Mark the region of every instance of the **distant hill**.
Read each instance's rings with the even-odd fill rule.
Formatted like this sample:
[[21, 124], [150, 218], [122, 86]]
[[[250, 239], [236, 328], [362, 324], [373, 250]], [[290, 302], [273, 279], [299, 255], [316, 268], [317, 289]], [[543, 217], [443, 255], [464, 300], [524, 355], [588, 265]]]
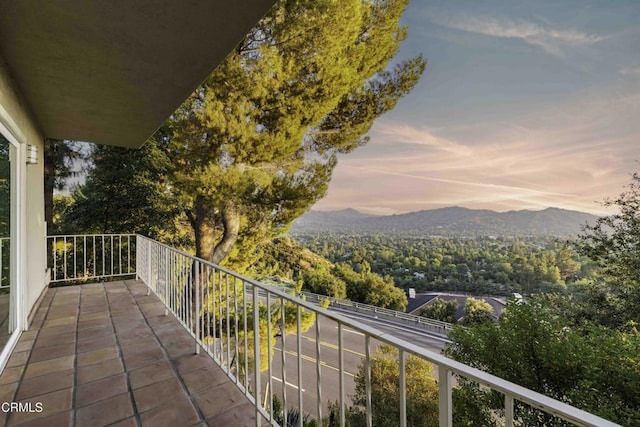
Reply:
[[539, 235], [574, 235], [581, 231], [581, 227], [586, 223], [593, 224], [598, 217], [587, 213], [556, 208], [549, 208], [539, 211], [522, 210], [518, 211], [498, 212], [487, 210], [477, 210], [460, 207], [449, 207], [438, 209], [383, 216], [366, 215], [352, 209], [336, 211], [310, 211], [295, 221], [290, 231], [292, 235], [332, 231], [377, 232], [407, 232], [431, 235]]

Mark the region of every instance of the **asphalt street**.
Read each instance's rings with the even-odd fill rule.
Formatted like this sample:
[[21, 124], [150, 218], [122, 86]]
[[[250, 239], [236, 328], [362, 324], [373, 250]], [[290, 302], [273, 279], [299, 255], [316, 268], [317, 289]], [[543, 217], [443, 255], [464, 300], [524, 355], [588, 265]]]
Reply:
[[[300, 390], [302, 395], [302, 412], [318, 418], [318, 401], [322, 406], [322, 415], [326, 416], [329, 401], [340, 401], [340, 361], [338, 323], [321, 315], [319, 319], [320, 333], [320, 357], [317, 353], [315, 325], [300, 336], [300, 358], [298, 358], [298, 341], [295, 334], [285, 335], [284, 362], [285, 370], [282, 369], [282, 337], [277, 337], [271, 367], [271, 381], [269, 385], [269, 372], [265, 371], [262, 377], [262, 397], [268, 387], [284, 401], [286, 392], [286, 408], [298, 408]], [[343, 382], [345, 403], [350, 404], [355, 390], [354, 378], [365, 355], [365, 339], [364, 334], [344, 326], [343, 331]], [[427, 350], [439, 353], [445, 345], [446, 340], [380, 322], [376, 320], [353, 316], [354, 320], [364, 323], [381, 331], [420, 346]], [[372, 338], [370, 347], [372, 355], [381, 343]], [[317, 375], [317, 359], [320, 359], [320, 376]], [[321, 390], [318, 394], [318, 379], [321, 378]], [[434, 374], [438, 373], [434, 366]]]

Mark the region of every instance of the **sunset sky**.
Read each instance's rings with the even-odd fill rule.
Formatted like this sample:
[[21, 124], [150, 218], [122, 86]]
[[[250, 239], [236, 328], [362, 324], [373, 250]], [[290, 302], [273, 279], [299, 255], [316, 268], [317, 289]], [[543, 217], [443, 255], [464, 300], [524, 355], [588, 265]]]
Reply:
[[422, 52], [429, 62], [418, 86], [394, 110], [378, 120], [370, 133], [371, 143], [340, 159], [326, 197], [313, 207], [317, 210], [331, 210], [351, 207], [367, 213], [387, 214], [457, 205], [499, 211], [556, 207], [606, 214], [598, 202], [619, 194], [630, 181], [629, 173], [640, 170], [640, 62], [640, 1], [539, 1], [460, 1], [432, 2], [413, 0], [403, 20], [410, 33], [399, 55], [403, 59]]

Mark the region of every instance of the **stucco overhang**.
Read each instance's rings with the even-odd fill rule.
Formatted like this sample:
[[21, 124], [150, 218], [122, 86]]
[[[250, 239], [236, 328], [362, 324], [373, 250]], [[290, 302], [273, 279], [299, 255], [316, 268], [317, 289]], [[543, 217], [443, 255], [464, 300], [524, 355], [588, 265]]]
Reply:
[[45, 0], [0, 0], [0, 58], [5, 64], [20, 94], [44, 135], [49, 138], [69, 139], [138, 148], [169, 116], [225, 57], [268, 10], [276, 0]]

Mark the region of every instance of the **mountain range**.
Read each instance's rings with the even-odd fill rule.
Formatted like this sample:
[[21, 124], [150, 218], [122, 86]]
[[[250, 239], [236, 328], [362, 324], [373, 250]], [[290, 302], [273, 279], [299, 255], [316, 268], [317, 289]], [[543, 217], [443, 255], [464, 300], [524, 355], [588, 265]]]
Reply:
[[487, 210], [476, 210], [456, 206], [437, 209], [382, 216], [364, 214], [352, 209], [333, 211], [309, 211], [295, 221], [290, 231], [291, 235], [324, 232], [342, 232], [346, 231], [363, 232], [405, 232], [432, 235], [456, 235], [460, 236], [491, 235], [574, 235], [580, 232], [584, 224], [594, 224], [598, 217], [587, 213], [556, 208], [549, 208], [538, 211], [525, 210], [502, 212]]

